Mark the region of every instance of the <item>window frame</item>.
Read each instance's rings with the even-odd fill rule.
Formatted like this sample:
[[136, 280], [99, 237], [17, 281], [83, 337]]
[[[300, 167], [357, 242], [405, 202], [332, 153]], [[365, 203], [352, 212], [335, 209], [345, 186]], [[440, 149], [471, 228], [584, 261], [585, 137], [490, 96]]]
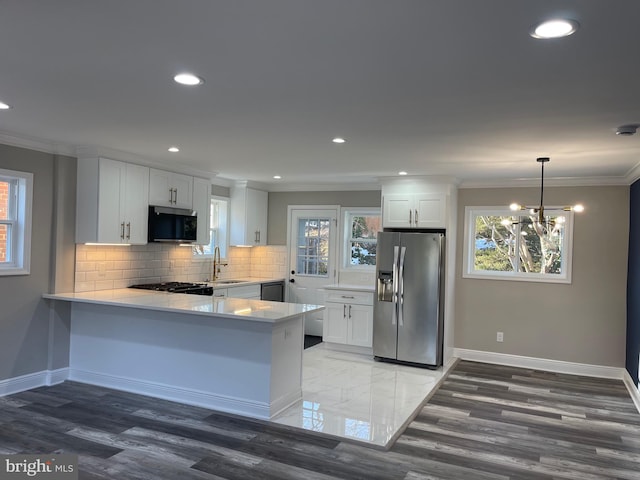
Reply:
[[8, 205], [13, 217], [6, 220], [0, 220], [0, 223], [10, 226], [11, 234], [7, 238], [7, 251], [11, 253], [11, 261], [0, 263], [0, 276], [26, 275], [30, 274], [31, 241], [32, 225], [33, 181], [33, 173], [23, 172], [4, 169], [0, 169], [0, 180], [10, 183]]
[[505, 271], [475, 270], [475, 219], [479, 216], [501, 216], [506, 217], [531, 216], [522, 212], [514, 212], [509, 207], [495, 206], [466, 206], [464, 220], [463, 266], [462, 273], [462, 278], [493, 280], [503, 280], [563, 284], [572, 284], [572, 276], [573, 238], [574, 211], [563, 211], [563, 207], [553, 206], [546, 206], [547, 213], [556, 212], [565, 217], [564, 235], [562, 249], [562, 274], [531, 273], [515, 271]]
[[[381, 208], [377, 207], [344, 207], [342, 210], [342, 263], [341, 261], [342, 270], [351, 271], [356, 271], [375, 272], [376, 264], [370, 265], [355, 265], [351, 264], [351, 244], [353, 239], [350, 235], [351, 231], [352, 219], [355, 216], [376, 216], [380, 217], [380, 226], [382, 229], [382, 215]], [[374, 241], [377, 243], [377, 239]]]
[[[221, 260], [226, 260], [229, 254], [230, 222], [230, 198], [217, 195], [210, 195], [209, 206], [209, 212], [210, 220], [213, 215], [212, 209], [215, 202], [226, 201], [226, 226], [224, 234], [224, 248], [220, 245], [218, 245], [225, 254], [223, 257], [221, 254]], [[211, 221], [209, 226], [210, 234], [210, 241], [209, 246], [211, 246], [211, 253], [206, 254], [197, 252], [196, 247], [192, 247], [192, 256], [194, 260], [209, 260], [213, 259], [213, 254], [215, 246], [213, 243], [214, 237], [214, 232], [220, 228], [218, 227], [214, 227]]]

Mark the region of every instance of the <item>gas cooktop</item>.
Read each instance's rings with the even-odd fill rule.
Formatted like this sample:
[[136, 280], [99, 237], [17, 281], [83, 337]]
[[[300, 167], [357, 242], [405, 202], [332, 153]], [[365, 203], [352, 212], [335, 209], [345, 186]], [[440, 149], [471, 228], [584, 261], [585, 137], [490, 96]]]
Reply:
[[180, 293], [200, 295], [206, 295], [213, 296], [213, 287], [201, 283], [179, 282], [163, 282], [159, 283], [139, 284], [130, 286], [129, 288], [170, 292], [173, 293]]

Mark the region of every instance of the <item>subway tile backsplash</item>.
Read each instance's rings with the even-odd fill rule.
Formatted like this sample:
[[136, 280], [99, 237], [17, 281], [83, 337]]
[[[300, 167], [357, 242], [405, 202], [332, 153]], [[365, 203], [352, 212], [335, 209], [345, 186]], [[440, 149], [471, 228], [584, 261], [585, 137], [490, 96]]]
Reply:
[[[182, 247], [170, 244], [149, 244], [138, 246], [100, 246], [76, 245], [76, 265], [75, 292], [80, 292], [118, 288], [125, 288], [133, 284], [169, 281], [180, 281], [199, 282], [212, 277], [212, 258], [205, 259], [192, 256], [192, 247]], [[219, 277], [223, 279], [255, 277], [276, 278], [285, 278], [287, 271], [287, 246], [265, 246], [248, 248], [230, 247], [227, 259], [221, 269]]]

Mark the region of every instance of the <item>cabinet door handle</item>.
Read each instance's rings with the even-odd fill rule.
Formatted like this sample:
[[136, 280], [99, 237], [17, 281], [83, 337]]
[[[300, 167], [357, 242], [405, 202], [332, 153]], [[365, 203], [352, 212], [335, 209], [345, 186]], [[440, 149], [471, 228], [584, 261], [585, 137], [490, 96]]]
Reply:
[[129, 222], [128, 221], [126, 225], [127, 227], [127, 232], [126, 237], [128, 241], [131, 237], [131, 223]]
[[257, 231], [254, 231], [254, 243], [256, 243], [256, 244], [260, 242], [260, 234], [259, 230], [255, 230]]
[[415, 217], [415, 223], [417, 227], [418, 223], [418, 211], [416, 208], [415, 213], [414, 219]]
[[354, 299], [355, 297], [353, 296], [341, 295], [341, 298], [348, 299]]
[[169, 203], [172, 204], [173, 204], [173, 188], [171, 188], [169, 189], [170, 193], [170, 198]]
[[412, 211], [410, 208], [409, 213], [409, 222], [411, 226], [413, 222], [412, 221]]
[[125, 237], [125, 224], [123, 221], [121, 224], [121, 233], [120, 237], [123, 241]]
[[344, 305], [343, 306], [343, 318], [346, 318], [346, 307], [348, 306]]
[[348, 314], [348, 318], [351, 319], [351, 307], [353, 306], [349, 305]]

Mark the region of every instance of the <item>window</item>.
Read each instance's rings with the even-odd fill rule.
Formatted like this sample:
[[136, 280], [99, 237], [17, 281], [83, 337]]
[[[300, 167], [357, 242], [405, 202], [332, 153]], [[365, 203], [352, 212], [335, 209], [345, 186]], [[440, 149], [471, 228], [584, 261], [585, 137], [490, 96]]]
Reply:
[[344, 211], [344, 244], [343, 267], [349, 269], [374, 269], [376, 264], [377, 233], [381, 230], [381, 217], [379, 209], [360, 209], [352, 208]]
[[519, 212], [515, 213], [505, 207], [467, 207], [465, 211], [465, 251], [463, 277], [563, 283], [571, 283], [571, 259], [573, 220], [573, 213], [547, 207], [547, 212], [554, 212], [544, 216], [544, 221], [540, 223], [537, 214]]
[[217, 197], [212, 197], [210, 207], [210, 243], [207, 245], [198, 245], [193, 247], [193, 255], [205, 258], [212, 257], [215, 247], [218, 246], [220, 250], [220, 258], [227, 258], [228, 240], [228, 216], [229, 204], [228, 199]]
[[296, 264], [297, 274], [302, 275], [317, 276], [328, 277], [329, 253], [331, 225], [331, 218], [298, 218], [298, 230]]
[[0, 169], [0, 275], [19, 275], [30, 274], [31, 220], [32, 191], [33, 187], [33, 174]]

